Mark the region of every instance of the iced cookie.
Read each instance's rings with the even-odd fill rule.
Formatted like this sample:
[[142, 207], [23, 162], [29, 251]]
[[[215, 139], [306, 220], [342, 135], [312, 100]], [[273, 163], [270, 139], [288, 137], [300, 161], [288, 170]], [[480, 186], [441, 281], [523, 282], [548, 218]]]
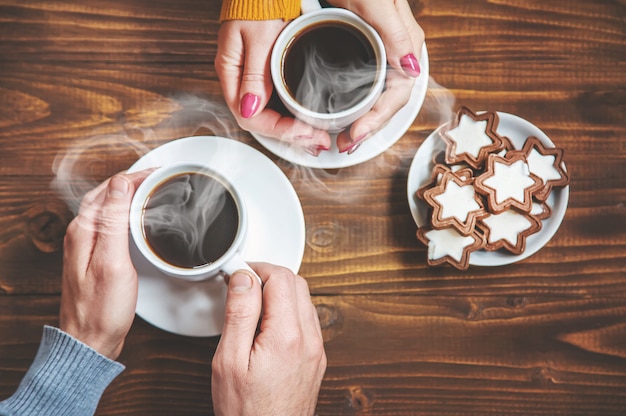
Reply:
[[521, 151], [525, 155], [530, 171], [541, 179], [544, 187], [535, 194], [536, 199], [543, 201], [547, 199], [553, 187], [566, 186], [569, 182], [569, 176], [564, 166], [563, 160], [564, 150], [556, 147], [548, 148], [536, 137], [528, 137]]
[[530, 214], [539, 220], [543, 220], [549, 218], [552, 214], [552, 210], [550, 206], [544, 201], [540, 201], [534, 200], [531, 209]]
[[487, 112], [477, 115], [469, 109], [465, 107], [461, 107], [457, 113], [455, 118], [449, 126], [441, 130], [440, 135], [446, 144], [446, 162], [449, 164], [456, 164], [465, 162], [475, 169], [481, 169], [489, 153], [497, 152], [503, 149], [503, 143], [501, 137], [496, 131], [499, 119], [497, 113], [493, 112]]
[[485, 215], [485, 211], [481, 197], [476, 192], [473, 185], [473, 178], [462, 177], [452, 172], [444, 172], [438, 184], [422, 193], [424, 200], [433, 208], [432, 217], [432, 226], [437, 229], [452, 226], [461, 233], [468, 236], [474, 228], [478, 217]]
[[[513, 141], [505, 136], [500, 136], [496, 130], [499, 121], [498, 112], [486, 112], [478, 115], [463, 106], [450, 123], [441, 127], [434, 138], [441, 140], [433, 146], [431, 177], [421, 184], [415, 195], [422, 207], [420, 212], [424, 229], [418, 230], [418, 239], [428, 245], [429, 255], [428, 264], [433, 265], [449, 263], [458, 268], [465, 269], [470, 256], [463, 252], [465, 245], [473, 241], [468, 237], [475, 237], [484, 242], [477, 248], [472, 246], [470, 250], [499, 251], [515, 257], [525, 252], [528, 237], [542, 230], [543, 220], [551, 217], [554, 199], [550, 197], [554, 188], [567, 186], [569, 178], [563, 159], [563, 149], [547, 147], [536, 137], [516, 137], [515, 143], [521, 146], [517, 150]], [[452, 244], [452, 248], [445, 252], [445, 244]]]
[[417, 198], [424, 200], [424, 192], [434, 187], [439, 184], [442, 177], [445, 172], [454, 172], [458, 177], [468, 179], [473, 178], [473, 173], [472, 169], [463, 165], [458, 165], [448, 166], [444, 164], [435, 164], [432, 170], [431, 176], [428, 182], [426, 183], [417, 190], [416, 193]]
[[417, 238], [428, 247], [427, 256], [427, 263], [432, 266], [435, 266], [447, 263], [460, 270], [466, 270], [469, 266], [469, 258], [471, 253], [483, 247], [484, 243], [484, 237], [474, 229], [470, 235], [463, 235], [454, 228], [434, 229], [426, 226], [421, 227], [417, 231]]
[[502, 142], [502, 150], [496, 153], [498, 155], [502, 157], [506, 156], [507, 152], [516, 150], [510, 139], [504, 136], [501, 136]]
[[424, 192], [438, 185], [444, 173], [452, 171], [449, 167], [440, 163], [434, 165], [432, 170], [431, 175], [428, 182], [419, 188], [416, 192], [416, 196], [420, 199], [424, 200]]
[[540, 178], [531, 173], [525, 158], [520, 152], [509, 152], [506, 158], [493, 154], [488, 156], [485, 172], [475, 179], [474, 184], [477, 191], [487, 196], [488, 205], [490, 213], [500, 213], [511, 207], [515, 207], [526, 213], [531, 211], [534, 193], [544, 186]]
[[518, 211], [514, 209], [509, 209], [498, 214], [489, 214], [485, 217], [480, 219], [478, 226], [483, 230], [485, 237], [485, 250], [492, 251], [503, 248], [516, 255], [522, 254], [525, 250], [527, 237], [537, 232], [541, 229], [541, 222], [533, 216]]

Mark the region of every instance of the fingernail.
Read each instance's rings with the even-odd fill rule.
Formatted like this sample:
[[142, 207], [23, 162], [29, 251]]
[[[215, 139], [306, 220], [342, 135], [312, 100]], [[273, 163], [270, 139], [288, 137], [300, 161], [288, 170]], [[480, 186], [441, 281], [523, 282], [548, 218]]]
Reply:
[[114, 198], [124, 198], [128, 194], [129, 190], [129, 183], [125, 180], [117, 176], [113, 176], [110, 181], [107, 190], [107, 196]]
[[347, 154], [350, 155], [356, 151], [360, 146], [363, 143], [356, 143], [350, 147], [347, 151]]
[[243, 292], [251, 289], [252, 285], [252, 280], [248, 274], [240, 272], [236, 272], [230, 277], [229, 284], [229, 288], [234, 291], [239, 292]]
[[256, 95], [250, 93], [246, 93], [243, 97], [241, 101], [241, 109], [240, 107], [241, 115], [245, 118], [249, 118], [253, 116], [257, 110], [259, 106], [260, 101], [260, 97]]
[[412, 77], [418, 77], [421, 72], [419, 63], [417, 59], [413, 53], [410, 53], [401, 58], [400, 61], [401, 66], [408, 75]]
[[350, 154], [356, 150], [364, 140], [364, 139], [368, 137], [369, 133], [366, 133], [359, 136], [355, 139], [346, 147], [342, 149], [340, 149], [340, 153], [345, 153], [346, 151], [349, 155]]
[[316, 157], [324, 150], [329, 150], [329, 148], [325, 146], [317, 145], [316, 146], [312, 146], [304, 148], [305, 151], [309, 154]]

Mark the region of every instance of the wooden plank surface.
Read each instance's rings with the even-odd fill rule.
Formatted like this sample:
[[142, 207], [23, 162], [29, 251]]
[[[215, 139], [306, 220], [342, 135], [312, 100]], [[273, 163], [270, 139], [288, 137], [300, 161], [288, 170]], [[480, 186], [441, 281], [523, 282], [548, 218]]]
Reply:
[[[141, 154], [173, 138], [202, 134], [229, 135], [262, 151], [289, 176], [301, 200], [306, 220], [306, 247], [300, 273], [307, 278], [321, 318], [329, 362], [318, 405], [318, 415], [626, 415], [626, 4], [620, 0], [587, 1], [581, 0], [410, 1], [416, 17], [426, 32], [431, 78], [425, 104], [408, 132], [389, 151], [363, 164], [338, 170], [310, 170], [294, 166], [269, 153], [246, 132], [216, 123], [211, 113], [224, 110], [220, 86], [214, 69], [220, 1], [107, 0], [69, 1], [0, 0], [0, 400], [13, 392], [34, 356], [43, 325], [57, 323], [63, 236], [73, 210], [54, 185], [60, 161], [74, 162], [72, 175], [61, 184], [74, 191], [69, 201], [75, 203], [82, 190], [131, 164]], [[472, 267], [466, 272], [426, 266], [424, 248], [415, 238], [416, 228], [408, 208], [406, 184], [409, 165], [420, 143], [459, 106], [512, 113], [531, 121], [564, 150], [571, 181], [568, 209], [559, 231], [542, 250], [518, 264], [489, 268]], [[211, 415], [210, 362], [219, 338], [188, 338], [166, 333], [137, 318], [120, 359], [128, 368], [105, 392], [97, 415]]]

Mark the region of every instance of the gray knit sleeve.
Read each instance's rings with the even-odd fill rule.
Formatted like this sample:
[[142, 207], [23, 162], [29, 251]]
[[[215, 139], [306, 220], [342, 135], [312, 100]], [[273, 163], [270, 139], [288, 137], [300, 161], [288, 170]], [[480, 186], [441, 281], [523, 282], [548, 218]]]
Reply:
[[14, 394], [0, 404], [0, 416], [86, 416], [94, 414], [102, 393], [115, 377], [123, 371], [124, 366], [105, 357], [57, 328], [45, 326], [40, 346], [34, 361]]

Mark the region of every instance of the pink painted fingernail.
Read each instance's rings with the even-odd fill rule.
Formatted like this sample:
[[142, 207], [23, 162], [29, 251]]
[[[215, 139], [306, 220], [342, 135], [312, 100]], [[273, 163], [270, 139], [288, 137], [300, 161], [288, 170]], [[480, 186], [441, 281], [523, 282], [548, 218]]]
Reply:
[[246, 93], [242, 98], [240, 111], [242, 116], [245, 118], [249, 118], [253, 116], [258, 109], [260, 102], [260, 97], [256, 95], [250, 93]]
[[350, 147], [347, 151], [347, 154], [350, 155], [352, 154], [361, 146], [362, 142], [358, 142], [360, 143], [356, 143]]
[[405, 72], [410, 76], [415, 78], [419, 76], [421, 72], [419, 63], [417, 59], [413, 53], [410, 53], [401, 58], [400, 61], [401, 66]]
[[317, 157], [323, 151], [328, 151], [330, 148], [328, 146], [320, 145], [316, 145], [305, 148], [305, 151], [313, 156]]

